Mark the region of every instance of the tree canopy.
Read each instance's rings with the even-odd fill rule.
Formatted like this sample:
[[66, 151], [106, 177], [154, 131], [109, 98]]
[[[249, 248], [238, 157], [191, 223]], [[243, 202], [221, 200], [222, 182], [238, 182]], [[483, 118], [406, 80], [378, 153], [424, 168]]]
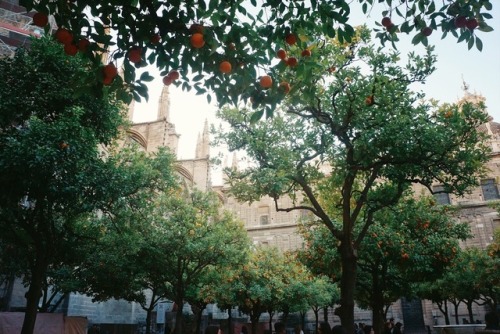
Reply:
[[[424, 95], [410, 90], [410, 84], [424, 81], [433, 70], [434, 58], [431, 48], [425, 56], [410, 54], [408, 63], [403, 69], [398, 63], [400, 55], [395, 52], [385, 52], [370, 45], [362, 29], [355, 42], [346, 45], [335, 42], [326, 45], [316, 54], [317, 66], [311, 74], [315, 79], [299, 88], [301, 94], [291, 95], [284, 106], [265, 122], [255, 122], [257, 112], [244, 108], [237, 109], [223, 108], [218, 115], [231, 126], [219, 132], [218, 139], [232, 150], [243, 150], [248, 157], [249, 164], [241, 169], [227, 169], [230, 191], [240, 200], [253, 201], [267, 195], [275, 199], [277, 211], [308, 210], [322, 221], [339, 243], [342, 267], [340, 313], [343, 325], [350, 329], [353, 323], [354, 291], [359, 247], [373, 224], [376, 212], [396, 204], [412, 184], [419, 184], [432, 192], [434, 183], [442, 184], [445, 192], [466, 193], [470, 187], [475, 185], [488, 156], [488, 149], [483, 142], [487, 135], [478, 129], [487, 119], [483, 104], [464, 103], [440, 105], [426, 101]], [[295, 201], [292, 207], [281, 207], [279, 198], [283, 196], [291, 196]], [[291, 82], [297, 78], [292, 72], [288, 77]], [[333, 70], [332, 63], [337, 65]]]
[[[137, 0], [125, 2], [116, 0], [101, 1], [95, 0], [62, 2], [47, 0], [22, 0], [21, 4], [40, 13], [34, 23], [47, 28], [46, 14], [53, 15], [59, 29], [55, 37], [66, 45], [69, 54], [74, 54], [78, 48], [94, 60], [96, 72], [95, 80], [110, 86], [115, 78], [117, 88], [123, 82], [114, 69], [101, 71], [101, 54], [109, 49], [111, 63], [123, 60], [125, 88], [120, 95], [129, 101], [133, 93], [136, 99], [147, 96], [147, 84], [152, 78], [149, 74], [135, 75], [135, 68], [142, 68], [147, 64], [155, 64], [163, 75], [165, 84], [181, 85], [185, 89], [194, 88], [198, 94], [214, 93], [220, 104], [235, 103], [242, 99], [247, 102], [253, 92], [260, 90], [259, 79], [262, 75], [280, 70], [279, 65], [272, 61], [278, 50], [293, 51], [295, 60], [287, 63], [293, 68], [302, 61], [300, 57], [302, 51], [319, 41], [314, 36], [323, 36], [349, 42], [355, 34], [351, 19], [356, 6], [364, 16], [374, 12], [381, 12], [377, 20], [376, 35], [382, 42], [397, 43], [399, 34], [412, 34], [414, 43], [427, 45], [427, 37], [434, 32], [440, 32], [443, 38], [452, 36], [459, 41], [467, 41], [469, 49], [475, 45], [481, 50], [482, 46], [478, 31], [487, 32], [492, 30], [487, 23], [491, 18], [492, 3], [488, 0], [460, 0], [445, 2], [430, 0], [384, 1], [358, 0], [352, 3], [345, 0], [312, 1], [306, 2], [297, 0], [285, 2], [273, 0], [258, 2], [254, 0], [224, 1], [185, 1]], [[282, 98], [279, 94], [267, 92], [264, 104], [271, 107]]]

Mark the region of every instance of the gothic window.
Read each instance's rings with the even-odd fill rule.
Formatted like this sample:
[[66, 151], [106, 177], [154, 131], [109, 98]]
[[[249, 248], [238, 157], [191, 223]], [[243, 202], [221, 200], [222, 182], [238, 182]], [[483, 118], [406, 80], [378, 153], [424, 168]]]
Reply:
[[490, 200], [494, 200], [499, 198], [499, 194], [497, 186], [494, 179], [486, 179], [481, 182], [481, 186], [483, 195], [483, 199], [487, 201]]
[[447, 193], [442, 192], [440, 191], [444, 191], [444, 187], [441, 185], [432, 186], [434, 194], [433, 195], [437, 203], [441, 205], [448, 205], [451, 203], [450, 199], [450, 195]]

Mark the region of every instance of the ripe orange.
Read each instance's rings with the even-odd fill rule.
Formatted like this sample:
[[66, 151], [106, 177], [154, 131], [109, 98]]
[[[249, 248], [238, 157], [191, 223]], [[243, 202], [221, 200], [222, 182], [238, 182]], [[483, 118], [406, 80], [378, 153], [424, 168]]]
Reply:
[[373, 105], [374, 101], [373, 95], [369, 95], [371, 96], [367, 96], [365, 100], [365, 104], [368, 106], [369, 106]]
[[179, 79], [180, 75], [178, 71], [177, 70], [173, 70], [171, 71], [167, 74], [167, 78], [168, 77], [172, 79], [172, 81]]
[[172, 77], [169, 77], [168, 75], [164, 77], [163, 76], [162, 82], [163, 80], [164, 85], [169, 86], [173, 81]]
[[33, 24], [39, 27], [43, 27], [47, 25], [48, 21], [48, 17], [46, 14], [39, 12], [38, 12], [34, 14], [33, 19]]
[[73, 43], [69, 43], [64, 45], [64, 50], [66, 54], [72, 56], [76, 55], [78, 51], [78, 47], [74, 44]]
[[268, 75], [265, 75], [260, 78], [260, 83], [261, 87], [266, 89], [271, 87], [273, 83], [273, 82], [272, 78]]
[[296, 36], [293, 34], [288, 34], [285, 38], [285, 40], [288, 45], [292, 45], [296, 44], [297, 40]]
[[129, 61], [136, 64], [141, 62], [142, 58], [141, 51], [139, 48], [133, 47], [135, 48], [130, 49], [128, 55]]
[[152, 34], [154, 35], [150, 36], [150, 42], [154, 45], [156, 45], [160, 43], [161, 38], [159, 34]]
[[73, 38], [73, 36], [71, 32], [64, 28], [60, 28], [56, 31], [55, 35], [56, 39], [61, 43], [64, 44], [68, 44], [72, 42]]
[[284, 94], [288, 94], [291, 88], [289, 83], [284, 81], [280, 83], [279, 88]]
[[90, 45], [90, 41], [88, 39], [84, 38], [78, 42], [78, 47], [79, 51], [83, 52], [85, 53]]
[[285, 60], [287, 56], [287, 54], [285, 50], [281, 49], [277, 51], [277, 58], [282, 59], [280, 60]]
[[204, 38], [203, 34], [199, 33], [195, 33], [191, 36], [190, 41], [191, 45], [195, 48], [202, 48], [205, 44]]
[[311, 54], [311, 50], [307, 49], [306, 49], [302, 51], [301, 56], [304, 57], [310, 57], [312, 53]]
[[328, 68], [328, 72], [331, 73], [335, 72], [336, 71], [336, 67], [334, 66], [330, 66], [332, 67]]
[[287, 65], [291, 67], [297, 66], [298, 65], [298, 61], [297, 58], [293, 57], [289, 57], [287, 60]]
[[105, 77], [109, 77], [113, 78], [117, 76], [118, 72], [117, 68], [116, 67], [113, 63], [110, 63], [103, 67], [103, 73]]
[[107, 86], [111, 85], [113, 83], [114, 79], [113, 77], [104, 77], [103, 80], [103, 84]]
[[226, 74], [231, 72], [232, 68], [232, 66], [230, 62], [226, 61], [222, 61], [219, 66], [219, 69], [222, 73]]

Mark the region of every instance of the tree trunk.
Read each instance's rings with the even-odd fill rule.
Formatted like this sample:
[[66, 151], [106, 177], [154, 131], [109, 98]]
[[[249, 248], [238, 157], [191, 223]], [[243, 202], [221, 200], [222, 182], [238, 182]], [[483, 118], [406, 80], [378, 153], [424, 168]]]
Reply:
[[228, 315], [228, 319], [227, 324], [228, 327], [226, 333], [231, 334], [240, 334], [238, 333], [233, 333], [233, 329], [232, 322], [233, 322], [232, 317], [232, 307], [230, 307], [227, 309]]
[[325, 322], [329, 322], [328, 315], [328, 307], [324, 307], [323, 310], [323, 318]]
[[472, 324], [474, 323], [474, 319], [472, 307], [473, 300], [470, 300], [466, 302], [469, 318], [469, 323]]
[[[256, 313], [252, 312], [250, 315], [250, 319], [252, 326], [251, 330], [252, 334], [257, 334], [258, 329], [258, 325], [260, 316], [260, 313]], [[271, 334], [272, 332], [272, 328], [270, 328]]]
[[316, 334], [318, 333], [319, 319], [319, 308], [315, 308], [317, 307], [313, 308], [313, 310], [315, 317], [315, 332]]
[[450, 325], [450, 320], [448, 312], [447, 300], [445, 300], [444, 303], [444, 307], [445, 311], [444, 316], [445, 314], [445, 323], [446, 325]]
[[[377, 275], [377, 270], [374, 268], [371, 269], [372, 275], [372, 288], [370, 301], [371, 305], [372, 313], [372, 325], [376, 334], [383, 334], [385, 328], [386, 314], [387, 310], [385, 306], [386, 305], [383, 293], [384, 278]], [[374, 264], [375, 267], [378, 267], [378, 264]], [[387, 268], [384, 267], [383, 270]]]
[[175, 303], [177, 305], [177, 309], [175, 319], [176, 319], [175, 324], [174, 333], [177, 334], [182, 334], [183, 332], [183, 301], [182, 299], [180, 300], [176, 300]]
[[338, 314], [341, 320], [341, 323], [348, 333], [354, 333], [354, 290], [356, 285], [357, 267], [357, 257], [350, 238], [352, 237], [348, 233], [341, 242], [339, 247], [341, 258], [342, 274], [340, 282], [340, 289], [341, 293], [340, 302], [340, 306], [338, 309]]
[[151, 317], [152, 309], [150, 308], [148, 308], [146, 312], [146, 334], [150, 334], [151, 332]]
[[372, 325], [376, 334], [384, 334], [385, 319], [384, 308], [383, 297], [380, 290], [375, 290], [375, 284], [374, 288], [372, 300]]
[[272, 311], [267, 312], [269, 313], [269, 328], [272, 334], [273, 326], [272, 328], [273, 320], [274, 312]]
[[26, 294], [26, 309], [21, 334], [33, 334], [37, 315], [37, 310], [40, 299], [42, 295], [42, 287], [44, 280], [46, 270], [47, 266], [43, 260], [40, 255], [38, 255], [32, 270], [32, 276], [30, 282], [28, 291]]

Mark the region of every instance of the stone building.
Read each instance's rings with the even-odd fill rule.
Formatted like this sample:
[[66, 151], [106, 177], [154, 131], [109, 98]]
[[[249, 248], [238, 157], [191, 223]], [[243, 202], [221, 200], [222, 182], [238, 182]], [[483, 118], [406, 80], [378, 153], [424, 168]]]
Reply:
[[[217, 192], [225, 208], [233, 212], [244, 223], [249, 235], [255, 244], [276, 246], [283, 250], [301, 247], [302, 241], [296, 232], [298, 222], [306, 212], [299, 211], [285, 212], [276, 212], [273, 199], [266, 197], [254, 203], [241, 203], [228, 196], [226, 185], [212, 185], [208, 125], [206, 121], [198, 137], [194, 158], [176, 161], [175, 169], [182, 177], [185, 187], [189, 189], [195, 187], [202, 190], [213, 190]], [[500, 124], [491, 120], [481, 128], [491, 136], [490, 144], [492, 149], [490, 160], [487, 165], [489, 175], [468, 196], [460, 197], [444, 194], [436, 194], [437, 203], [457, 205], [460, 209], [457, 220], [469, 223], [474, 237], [464, 242], [463, 247], [472, 246], [485, 247], [491, 242], [494, 229], [500, 228], [500, 219], [496, 211], [489, 205], [492, 201], [500, 199], [498, 184], [500, 180]], [[154, 152], [160, 147], [168, 147], [176, 155], [181, 136], [170, 119], [170, 105], [168, 88], [164, 87], [159, 99], [157, 117], [151, 121], [133, 124], [128, 133], [127, 140], [137, 142], [146, 152]], [[91, 299], [85, 296], [72, 294], [64, 303], [64, 308], [68, 315], [88, 316], [90, 323], [119, 324], [136, 324], [145, 320], [145, 313], [137, 304], [113, 300], [103, 303], [92, 303]], [[31, 25], [32, 15], [19, 5], [19, 0], [0, 1], [0, 55], [12, 55], [16, 48], [25, 44], [29, 36], [42, 34], [40, 29]], [[444, 323], [440, 313], [432, 303], [424, 302], [417, 305], [402, 301], [395, 304], [390, 310], [388, 316], [407, 324], [409, 308], [421, 308], [424, 324], [430, 326]], [[12, 309], [22, 309], [25, 303], [23, 287], [17, 282], [8, 288], [10, 295], [10, 305]], [[370, 322], [371, 312], [356, 308], [356, 322]], [[465, 97], [468, 101], [482, 98], [465, 90]], [[474, 309], [480, 320], [484, 311], [480, 306]], [[134, 103], [129, 108], [129, 120], [133, 119]], [[459, 311], [459, 318], [466, 317], [466, 310], [462, 307]], [[281, 198], [282, 205], [291, 204], [291, 199]], [[328, 319], [338, 322], [332, 311]], [[237, 168], [237, 159], [233, 156], [233, 166]], [[417, 192], [425, 193], [425, 189], [415, 188]], [[434, 189], [439, 190], [440, 185], [436, 184]]]

